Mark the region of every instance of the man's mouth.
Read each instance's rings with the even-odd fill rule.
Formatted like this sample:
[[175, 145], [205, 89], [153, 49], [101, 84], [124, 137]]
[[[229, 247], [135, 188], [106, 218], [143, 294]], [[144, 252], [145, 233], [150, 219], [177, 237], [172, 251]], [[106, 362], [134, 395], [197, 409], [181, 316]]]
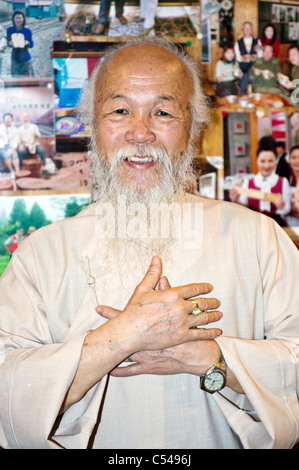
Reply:
[[140, 157], [132, 156], [128, 156], [130, 157], [125, 157], [124, 160], [130, 162], [140, 164], [149, 163], [153, 163], [154, 161], [153, 157], [149, 156], [143, 156], [145, 157], [139, 156]]
[[151, 156], [125, 156], [123, 160], [128, 166], [137, 170], [146, 170], [154, 166], [155, 162], [155, 159]]

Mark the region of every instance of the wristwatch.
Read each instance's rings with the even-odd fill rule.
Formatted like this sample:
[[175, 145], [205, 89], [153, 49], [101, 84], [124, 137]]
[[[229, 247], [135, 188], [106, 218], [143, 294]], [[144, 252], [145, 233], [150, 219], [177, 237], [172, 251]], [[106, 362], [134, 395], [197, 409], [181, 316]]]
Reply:
[[221, 390], [225, 386], [226, 380], [227, 365], [220, 349], [220, 353], [216, 362], [211, 368], [209, 368], [207, 372], [201, 376], [200, 381], [200, 388], [205, 391], [209, 393], [214, 393]]

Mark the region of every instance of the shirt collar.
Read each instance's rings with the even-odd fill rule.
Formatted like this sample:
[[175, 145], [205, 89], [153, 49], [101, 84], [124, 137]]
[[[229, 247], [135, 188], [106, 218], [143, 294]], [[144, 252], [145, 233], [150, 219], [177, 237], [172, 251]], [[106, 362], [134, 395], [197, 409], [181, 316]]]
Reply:
[[256, 176], [256, 180], [259, 184], [260, 183], [266, 182], [273, 183], [277, 176], [274, 170], [269, 176], [265, 177], [262, 176], [261, 173], [258, 173]]

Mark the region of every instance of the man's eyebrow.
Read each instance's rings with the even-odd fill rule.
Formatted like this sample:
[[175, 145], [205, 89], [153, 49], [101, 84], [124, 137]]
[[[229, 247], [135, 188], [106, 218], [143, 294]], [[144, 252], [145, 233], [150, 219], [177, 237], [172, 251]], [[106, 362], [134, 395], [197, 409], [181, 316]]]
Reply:
[[121, 99], [126, 98], [126, 95], [116, 93], [114, 94], [113, 94], [109, 96], [108, 95], [108, 100]]
[[157, 98], [164, 101], [176, 101], [175, 97], [171, 95], [159, 95]]
[[[176, 102], [176, 100], [174, 96], [170, 95], [159, 95], [155, 98], [158, 100], [167, 101]], [[108, 100], [125, 99], [129, 98], [127, 95], [118, 93], [117, 93], [110, 95], [108, 98]]]

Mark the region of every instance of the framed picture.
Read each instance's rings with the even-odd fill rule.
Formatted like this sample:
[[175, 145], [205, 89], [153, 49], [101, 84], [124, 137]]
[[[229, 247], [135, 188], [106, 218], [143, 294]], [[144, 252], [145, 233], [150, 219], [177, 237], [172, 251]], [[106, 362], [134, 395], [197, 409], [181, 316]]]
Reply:
[[[54, 118], [54, 91], [53, 80], [18, 81], [18, 87], [14, 79], [6, 79], [4, 83], [0, 105], [0, 148], [2, 152], [0, 162], [0, 189], [16, 190], [16, 179], [25, 176], [39, 176], [42, 167], [46, 166], [47, 162], [55, 151]], [[27, 171], [30, 164], [32, 171]], [[9, 149], [9, 154], [4, 150]], [[10, 135], [7, 140], [6, 135]]]
[[54, 94], [55, 112], [55, 135], [58, 142], [59, 149], [59, 141], [67, 139], [84, 139], [90, 135], [90, 129], [81, 123], [77, 115], [76, 109], [79, 102], [82, 89], [88, 81], [92, 72], [100, 60], [101, 52], [82, 52], [73, 53], [57, 51], [54, 42], [53, 53]]
[[[65, 0], [65, 32], [70, 42], [72, 36], [91, 36], [98, 35], [99, 38], [110, 37], [129, 37], [141, 35], [144, 28], [143, 23], [137, 20], [140, 15], [140, 6], [139, 2], [135, 1], [125, 4], [123, 14], [126, 19], [125, 23], [116, 18], [115, 5], [111, 4], [110, 10], [105, 18], [105, 30], [98, 34], [98, 24], [100, 9], [100, 1], [90, 1], [85, 2], [72, 0]], [[160, 2], [153, 14], [154, 25], [144, 26], [151, 29], [148, 34], [163, 36], [186, 38], [196, 37], [200, 32], [200, 3], [189, 0], [183, 1], [176, 0], [172, 2]]]
[[[0, 6], [2, 27], [0, 31], [0, 74], [1, 78], [22, 78], [26, 77], [28, 80], [37, 78], [52, 77], [51, 48], [53, 42], [63, 35], [63, 0], [33, 0], [21, 2], [12, 2], [11, 0], [6, 2], [2, 1]], [[26, 27], [26, 38], [22, 32], [17, 32], [13, 23], [13, 15], [16, 8], [21, 9], [24, 15]]]
[[299, 21], [295, 23], [289, 23], [288, 28], [288, 37], [289, 41], [298, 41], [299, 39]]
[[51, 194], [40, 193], [36, 195], [30, 195], [26, 194], [14, 196], [0, 196], [0, 276], [9, 262], [10, 258], [5, 249], [4, 244], [17, 229], [22, 226], [24, 234], [28, 236], [34, 231], [44, 226], [65, 218], [74, 216], [85, 207], [90, 204], [90, 194], [86, 192], [59, 192]]
[[275, 23], [298, 23], [299, 21], [299, 6], [290, 5], [272, 4], [271, 7], [271, 14], [272, 22]]
[[217, 173], [215, 172], [211, 172], [200, 176], [199, 181], [199, 194], [202, 196], [215, 199], [217, 195], [217, 187], [216, 189], [217, 181]]
[[245, 125], [244, 121], [240, 121], [239, 123], [238, 121], [234, 123], [234, 133], [237, 134], [244, 134], [245, 132]]

